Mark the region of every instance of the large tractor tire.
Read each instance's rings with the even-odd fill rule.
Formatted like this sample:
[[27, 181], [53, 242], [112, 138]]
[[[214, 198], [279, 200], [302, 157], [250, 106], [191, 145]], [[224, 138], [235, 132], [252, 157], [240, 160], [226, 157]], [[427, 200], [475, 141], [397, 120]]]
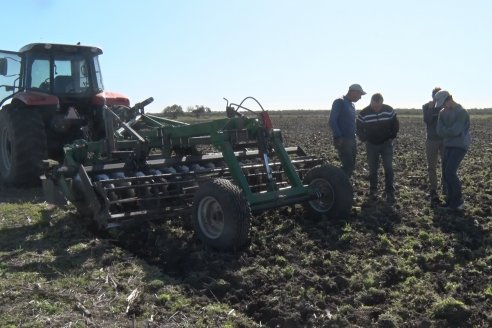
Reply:
[[315, 167], [308, 172], [305, 177], [303, 183], [312, 187], [322, 194], [321, 198], [304, 203], [305, 210], [310, 217], [320, 218], [324, 216], [331, 218], [345, 218], [350, 214], [353, 201], [353, 189], [349, 179], [342, 170], [331, 165], [327, 164]]
[[32, 186], [41, 183], [39, 178], [42, 171], [42, 160], [47, 159], [47, 149], [45, 127], [40, 113], [36, 109], [22, 108], [10, 108], [0, 110], [0, 180], [4, 185], [11, 186]]
[[233, 250], [243, 247], [249, 240], [249, 235], [251, 220], [251, 212], [250, 207], [241, 190], [231, 182], [225, 179], [214, 179], [203, 184], [198, 190], [194, 197], [192, 213], [192, 221], [194, 229], [200, 239], [206, 244], [218, 250]]

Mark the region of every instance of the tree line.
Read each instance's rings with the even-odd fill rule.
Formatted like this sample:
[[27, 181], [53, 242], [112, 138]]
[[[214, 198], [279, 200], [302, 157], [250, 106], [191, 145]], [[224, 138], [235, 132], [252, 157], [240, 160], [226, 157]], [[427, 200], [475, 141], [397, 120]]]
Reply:
[[[163, 109], [162, 113], [166, 116], [173, 117], [171, 118], [176, 118], [180, 115], [184, 114], [184, 110], [183, 110], [182, 106], [175, 104], [174, 105], [168, 106]], [[194, 106], [189, 106], [185, 109], [187, 113], [191, 113], [196, 115], [196, 117], [199, 117], [204, 114], [212, 112], [210, 108], [202, 105], [196, 105]]]

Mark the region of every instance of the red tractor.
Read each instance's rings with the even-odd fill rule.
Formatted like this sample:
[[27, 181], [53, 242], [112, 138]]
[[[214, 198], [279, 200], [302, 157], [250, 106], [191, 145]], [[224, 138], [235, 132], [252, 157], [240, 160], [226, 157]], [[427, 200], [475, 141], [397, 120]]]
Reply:
[[105, 137], [103, 106], [129, 106], [129, 99], [122, 94], [104, 91], [102, 78], [98, 57], [102, 52], [101, 48], [90, 46], [42, 43], [33, 43], [23, 47], [17, 52], [0, 50], [0, 182], [7, 186], [32, 185], [38, 183], [42, 168], [42, 161], [48, 158], [58, 160], [63, 160], [63, 146], [77, 139], [98, 140]]

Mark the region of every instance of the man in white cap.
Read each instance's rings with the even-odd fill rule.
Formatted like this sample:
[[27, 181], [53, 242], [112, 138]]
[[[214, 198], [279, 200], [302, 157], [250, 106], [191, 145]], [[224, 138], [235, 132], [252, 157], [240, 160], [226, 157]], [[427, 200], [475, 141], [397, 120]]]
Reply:
[[444, 151], [443, 160], [443, 170], [446, 194], [446, 204], [441, 208], [452, 210], [463, 210], [464, 204], [462, 194], [461, 182], [457, 174], [461, 162], [465, 156], [471, 143], [471, 139], [469, 131], [470, 125], [469, 113], [460, 105], [455, 102], [447, 90], [441, 90], [435, 94], [434, 100], [436, 108], [442, 108], [438, 116], [437, 129], [437, 134], [443, 138]]
[[366, 94], [366, 93], [359, 84], [352, 84], [349, 89], [346, 95], [337, 99], [333, 102], [329, 120], [329, 125], [332, 131], [335, 148], [337, 149], [340, 161], [342, 165], [341, 168], [350, 179], [355, 168], [357, 148], [356, 141], [356, 113], [354, 103], [361, 99], [361, 96]]

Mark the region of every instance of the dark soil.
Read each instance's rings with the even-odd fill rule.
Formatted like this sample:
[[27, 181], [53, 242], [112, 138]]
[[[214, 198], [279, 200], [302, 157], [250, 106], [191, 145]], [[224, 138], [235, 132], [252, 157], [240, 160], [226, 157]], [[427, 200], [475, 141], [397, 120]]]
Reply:
[[[426, 163], [424, 155], [424, 127], [420, 116], [401, 117], [401, 131], [396, 141], [394, 162], [398, 199], [394, 206], [387, 205], [382, 197], [374, 201], [365, 197], [368, 187], [364, 147], [360, 143], [357, 168], [354, 179], [357, 202], [349, 219], [316, 221], [306, 217], [300, 207], [281, 209], [254, 217], [250, 247], [235, 253], [220, 253], [207, 249], [175, 222], [145, 228], [139, 238], [123, 238], [122, 245], [188, 287], [194, 294], [218, 299], [245, 314], [259, 324], [269, 327], [338, 326], [426, 327], [431, 326], [487, 326], [492, 324], [492, 240], [491, 233], [492, 183], [491, 170], [492, 138], [489, 130], [492, 120], [480, 118], [472, 119], [473, 146], [459, 170], [463, 183], [466, 206], [465, 213], [446, 213], [431, 207], [426, 195]], [[326, 116], [274, 116], [274, 124], [282, 130], [287, 144], [300, 144], [308, 153], [321, 156], [336, 164], [337, 160], [328, 132]], [[456, 302], [450, 305], [441, 303], [450, 298]]]
[[[246, 248], [235, 252], [218, 252], [207, 248], [178, 220], [150, 223], [124, 231], [113, 231], [106, 243], [96, 240], [95, 245], [103, 245], [96, 254], [89, 253], [82, 263], [94, 262], [106, 271], [119, 265], [134, 266], [137, 261], [144, 261], [147, 278], [143, 280], [143, 301], [126, 314], [138, 322], [146, 321], [145, 327], [188, 326], [217, 327], [447, 327], [492, 327], [492, 136], [490, 132], [492, 117], [472, 116], [473, 145], [462, 164], [459, 174], [462, 179], [466, 208], [463, 213], [447, 213], [432, 207], [427, 197], [426, 166], [424, 151], [425, 129], [420, 115], [400, 117], [401, 130], [395, 144], [396, 205], [388, 205], [382, 196], [375, 200], [367, 198], [368, 185], [364, 146], [359, 144], [358, 161], [353, 183], [356, 196], [353, 212], [346, 220], [318, 220], [305, 216], [301, 206], [297, 206], [270, 211], [253, 218], [250, 244]], [[338, 166], [338, 160], [330, 137], [325, 114], [273, 114], [274, 125], [282, 130], [287, 145], [301, 145], [309, 154], [321, 156]], [[114, 319], [114, 326], [121, 326], [121, 315], [94, 305], [97, 292], [81, 294], [77, 298], [91, 313], [91, 321], [82, 326], [105, 326]], [[70, 215], [58, 223], [64, 230], [59, 233], [64, 242], [60, 249], [68, 249], [67, 242], [80, 232], [70, 229], [74, 218]], [[34, 191], [19, 195], [3, 189], [0, 194], [2, 198], [22, 198], [28, 202], [36, 202], [39, 193]], [[210, 304], [223, 305], [238, 315], [210, 316]], [[176, 307], [177, 300], [165, 293], [171, 286], [186, 296], [187, 301]], [[120, 279], [113, 292], [130, 294], [129, 279]], [[18, 250], [0, 243], [11, 259]], [[0, 302], [0, 310], [9, 309], [11, 302]], [[90, 239], [91, 233], [83, 230], [84, 238]], [[123, 255], [113, 249], [121, 249], [129, 255]], [[1, 238], [14, 238], [10, 232]]]

